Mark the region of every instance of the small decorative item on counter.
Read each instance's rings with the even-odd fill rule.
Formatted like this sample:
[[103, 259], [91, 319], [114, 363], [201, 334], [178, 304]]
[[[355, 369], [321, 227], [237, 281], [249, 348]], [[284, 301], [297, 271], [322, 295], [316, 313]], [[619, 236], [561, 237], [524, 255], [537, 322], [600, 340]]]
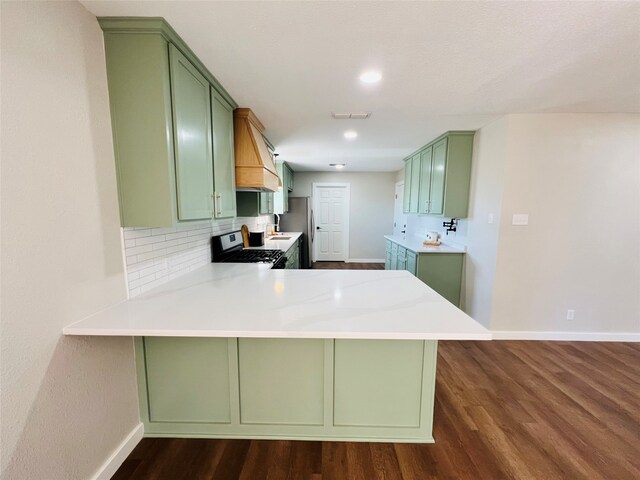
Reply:
[[441, 244], [442, 243], [438, 240], [434, 242], [431, 242], [427, 240], [426, 239], [423, 243], [424, 246], [440, 246]]

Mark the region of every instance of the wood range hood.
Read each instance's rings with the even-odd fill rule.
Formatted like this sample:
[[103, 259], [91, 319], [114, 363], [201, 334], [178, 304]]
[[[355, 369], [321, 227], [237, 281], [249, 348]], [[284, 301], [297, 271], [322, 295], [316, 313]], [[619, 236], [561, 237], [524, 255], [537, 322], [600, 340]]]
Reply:
[[263, 136], [264, 127], [252, 111], [248, 108], [239, 108], [234, 111], [235, 166], [236, 190], [276, 192], [281, 184], [273, 160]]

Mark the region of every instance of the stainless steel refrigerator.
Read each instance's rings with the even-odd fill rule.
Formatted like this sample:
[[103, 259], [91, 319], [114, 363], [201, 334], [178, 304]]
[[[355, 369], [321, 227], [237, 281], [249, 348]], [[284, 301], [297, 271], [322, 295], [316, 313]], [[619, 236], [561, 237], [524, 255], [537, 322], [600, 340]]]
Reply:
[[301, 268], [311, 268], [312, 256], [311, 251], [315, 228], [313, 214], [310, 197], [288, 197], [288, 213], [280, 214], [280, 231], [285, 232], [302, 232]]

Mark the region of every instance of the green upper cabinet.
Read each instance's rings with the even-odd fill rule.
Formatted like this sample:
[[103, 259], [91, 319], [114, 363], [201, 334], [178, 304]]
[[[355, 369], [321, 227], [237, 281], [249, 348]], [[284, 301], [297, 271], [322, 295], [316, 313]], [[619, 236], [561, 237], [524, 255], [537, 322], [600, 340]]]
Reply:
[[405, 161], [405, 178], [403, 204], [403, 209], [404, 213], [418, 213], [419, 201], [420, 175], [420, 153], [414, 155]]
[[411, 178], [412, 164], [411, 159], [405, 160], [404, 173], [404, 183], [403, 206], [403, 213], [409, 213], [410, 206], [411, 186]]
[[282, 161], [278, 161], [276, 164], [277, 172], [282, 184], [278, 191], [274, 193], [274, 213], [281, 214], [288, 213], [288, 202], [289, 194], [293, 189], [293, 172], [286, 162]]
[[239, 191], [236, 192], [237, 208], [237, 215], [243, 217], [254, 217], [262, 215], [273, 214], [274, 212], [274, 192], [261, 192]]
[[[405, 205], [410, 205], [404, 212], [436, 215], [451, 218], [465, 218], [468, 213], [469, 193], [474, 132], [454, 132], [449, 132], [430, 143], [405, 161]], [[417, 177], [418, 191], [417, 209], [411, 208], [415, 188], [415, 182], [416, 156], [420, 159], [419, 173]], [[406, 186], [409, 177], [409, 190]], [[410, 171], [406, 171], [411, 164]]]
[[213, 123], [213, 159], [214, 181], [215, 209], [214, 214], [215, 218], [228, 218], [236, 216], [235, 166], [234, 149], [233, 116], [233, 108], [212, 86], [211, 91], [211, 107]]
[[419, 192], [419, 204], [418, 213], [425, 214], [423, 213], [428, 213], [430, 201], [431, 178], [432, 168], [432, 157], [433, 147], [429, 146], [420, 153], [420, 168], [421, 170]]
[[212, 212], [213, 189], [211, 119], [209, 84], [184, 55], [179, 52], [175, 46], [169, 45], [172, 92], [172, 103], [174, 123], [174, 136], [178, 210], [178, 220], [197, 220], [211, 218]]
[[233, 124], [230, 116], [237, 105], [177, 34], [163, 19], [106, 17], [98, 20], [104, 32], [106, 60], [119, 197], [121, 224], [126, 227], [169, 227], [185, 221], [235, 216], [235, 189], [233, 161]]

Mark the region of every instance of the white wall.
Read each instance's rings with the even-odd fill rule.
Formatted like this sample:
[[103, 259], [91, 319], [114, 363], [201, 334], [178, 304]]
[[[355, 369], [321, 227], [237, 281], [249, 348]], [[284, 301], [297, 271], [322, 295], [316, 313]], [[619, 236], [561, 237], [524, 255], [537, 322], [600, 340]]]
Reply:
[[[537, 115], [510, 115], [508, 119], [507, 150], [491, 327], [495, 330], [593, 332], [640, 332], [640, 115], [594, 114], [541, 114]], [[529, 213], [528, 227], [511, 226], [511, 220], [514, 213]], [[575, 320], [566, 320], [567, 309], [575, 309]]]
[[2, 105], [2, 177], [1, 366], [1, 478], [9, 480], [74, 479], [89, 478], [139, 422], [132, 340], [128, 338], [100, 338], [62, 337], [62, 327], [125, 298], [125, 291], [102, 33], [95, 18], [77, 2], [1, 2]]
[[312, 196], [312, 182], [345, 182], [351, 184], [349, 245], [349, 259], [377, 259], [384, 261], [385, 251], [383, 235], [393, 233], [393, 218], [396, 172], [373, 173], [351, 172], [295, 172], [293, 196]]
[[[462, 291], [462, 307], [466, 312], [488, 328], [491, 322], [492, 303], [501, 216], [502, 190], [506, 157], [506, 146], [505, 141], [508, 124], [508, 117], [503, 117], [480, 129], [474, 137], [474, 143], [470, 192], [469, 217], [459, 222], [459, 228], [455, 235], [456, 239], [467, 246], [467, 254], [465, 260], [465, 273]], [[493, 223], [489, 223], [489, 215], [493, 215]]]

